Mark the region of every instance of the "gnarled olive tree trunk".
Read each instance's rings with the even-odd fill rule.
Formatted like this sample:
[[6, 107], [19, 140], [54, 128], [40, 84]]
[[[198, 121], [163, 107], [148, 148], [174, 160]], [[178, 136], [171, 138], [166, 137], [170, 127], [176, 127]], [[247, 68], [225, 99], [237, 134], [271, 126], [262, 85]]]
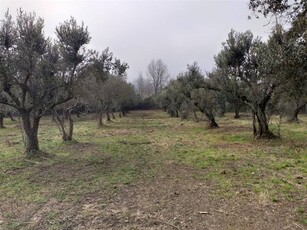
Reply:
[[278, 138], [277, 137], [277, 136], [269, 130], [269, 126], [267, 117], [265, 111], [266, 105], [264, 104], [256, 104], [252, 109], [253, 124], [253, 128], [254, 138], [259, 139], [263, 138], [268, 139]]
[[216, 123], [214, 114], [211, 108], [209, 109], [207, 109], [201, 106], [197, 103], [195, 105], [199, 110], [201, 112], [204, 114], [208, 121], [208, 127], [211, 128], [219, 128], [219, 125]]
[[4, 123], [4, 115], [0, 113], [0, 128], [5, 128]]
[[39, 148], [38, 135], [38, 131], [40, 119], [42, 117], [38, 116], [31, 116], [31, 112], [27, 111], [22, 111], [20, 113], [22, 120], [22, 126], [24, 133], [24, 142], [26, 149], [26, 155], [30, 157], [38, 154], [40, 150]]
[[234, 113], [235, 111], [234, 119], [236, 119], [240, 118], [240, 113], [241, 103], [237, 102], [238, 103], [234, 103]]
[[292, 112], [292, 113], [288, 120], [291, 122], [295, 122], [299, 123], [298, 115], [301, 109], [303, 109], [306, 105], [307, 102], [302, 102], [304, 103], [296, 103], [296, 105]]
[[[63, 108], [63, 115], [65, 112], [65, 115], [61, 117], [54, 108], [53, 112], [54, 114], [60, 131], [62, 136], [62, 140], [65, 142], [66, 141], [72, 141], [74, 124], [71, 114], [71, 111], [72, 107], [70, 108]], [[68, 125], [65, 124], [65, 120], [67, 120]], [[67, 119], [64, 118], [66, 117]]]

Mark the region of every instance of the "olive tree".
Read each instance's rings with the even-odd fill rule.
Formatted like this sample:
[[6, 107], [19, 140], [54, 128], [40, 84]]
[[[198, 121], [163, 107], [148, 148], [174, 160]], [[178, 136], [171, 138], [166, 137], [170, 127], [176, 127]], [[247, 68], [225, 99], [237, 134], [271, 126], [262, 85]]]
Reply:
[[283, 88], [283, 97], [284, 101], [290, 105], [290, 111], [287, 111], [288, 116], [290, 121], [299, 122], [298, 115], [300, 111], [306, 106], [307, 102], [307, 46], [307, 32], [303, 38], [298, 39], [296, 38], [292, 38], [287, 36], [285, 40], [283, 56], [284, 56], [282, 68], [284, 81]]
[[230, 74], [235, 75], [235, 79], [245, 90], [238, 91], [237, 96], [247, 104], [251, 110], [253, 117], [253, 126], [254, 136], [257, 138], [272, 138], [277, 137], [269, 130], [269, 122], [267, 114], [267, 109], [272, 99], [278, 97], [284, 84], [283, 61], [283, 31], [277, 26], [267, 42], [261, 42], [258, 38], [254, 39], [252, 34], [250, 32], [242, 33], [238, 33], [231, 31], [227, 40], [224, 44], [223, 49], [218, 56], [222, 56], [226, 61], [227, 65], [221, 65], [218, 61], [216, 66], [220, 69], [227, 68], [233, 69]]
[[19, 9], [17, 16], [16, 21], [12, 21], [12, 16], [7, 12], [4, 19], [1, 21], [0, 40], [1, 44], [0, 75], [1, 90], [0, 97], [0, 103], [14, 107], [20, 114], [25, 135], [26, 155], [39, 154], [38, 132], [40, 120], [45, 114], [49, 112], [56, 106], [68, 101], [73, 98], [74, 87], [78, 73], [80, 64], [84, 60], [83, 48], [90, 40], [89, 33], [84, 25], [79, 26], [73, 18], [57, 27], [56, 32], [58, 39], [55, 44], [45, 37], [43, 30], [44, 26], [44, 21], [33, 13], [26, 13]]

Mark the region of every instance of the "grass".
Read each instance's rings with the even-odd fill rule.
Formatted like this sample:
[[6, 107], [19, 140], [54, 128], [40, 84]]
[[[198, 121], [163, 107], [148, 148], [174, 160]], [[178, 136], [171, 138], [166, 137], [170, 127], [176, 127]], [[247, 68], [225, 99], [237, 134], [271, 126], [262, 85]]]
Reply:
[[[90, 196], [98, 196], [103, 204], [111, 202], [123, 186], [131, 186], [140, 181], [150, 181], [165, 173], [166, 169], [165, 162], [173, 161], [192, 168], [191, 178], [211, 184], [217, 198], [222, 197], [228, 199], [247, 196], [252, 196], [261, 203], [290, 203], [294, 205], [293, 215], [302, 223], [306, 224], [306, 211], [302, 205], [307, 189], [306, 181], [307, 175], [307, 153], [306, 149], [307, 129], [307, 116], [302, 116], [302, 124], [282, 124], [281, 128], [282, 140], [253, 140], [252, 136], [250, 119], [246, 117], [234, 121], [231, 114], [217, 120], [221, 128], [212, 130], [206, 129], [204, 122], [196, 122], [171, 118], [159, 111], [147, 111], [145, 112], [133, 112], [127, 117], [113, 120], [104, 127], [98, 128], [95, 120], [88, 117], [76, 118], [74, 141], [69, 143], [62, 142], [57, 128], [49, 117], [42, 119], [39, 135], [41, 149], [51, 154], [49, 158], [26, 159], [22, 153], [23, 149], [22, 137], [18, 122], [6, 121], [7, 129], [0, 129], [0, 204], [0, 228], [9, 229], [32, 229], [36, 222], [43, 221], [49, 229], [62, 229], [69, 224], [70, 218], [77, 214], [71, 209]], [[40, 211], [53, 200], [64, 203], [62, 209], [55, 209], [40, 218]], [[67, 217], [63, 218], [64, 213], [69, 213]]]

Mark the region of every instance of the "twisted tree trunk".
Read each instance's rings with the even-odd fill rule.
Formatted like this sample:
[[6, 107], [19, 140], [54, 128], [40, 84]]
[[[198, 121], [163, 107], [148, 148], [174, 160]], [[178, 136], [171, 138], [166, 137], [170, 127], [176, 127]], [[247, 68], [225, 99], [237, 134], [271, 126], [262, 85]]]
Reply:
[[[71, 114], [71, 109], [74, 107], [69, 107], [71, 108], [64, 108], [63, 110], [63, 114], [65, 114], [65, 116], [60, 116], [55, 109], [53, 111], [55, 116], [58, 123], [59, 129], [62, 135], [62, 139], [64, 142], [68, 141], [72, 141], [74, 124]], [[66, 126], [65, 121], [65, 117], [67, 117], [68, 125], [69, 126]]]
[[234, 108], [235, 112], [234, 110], [235, 114], [234, 119], [236, 119], [240, 118], [240, 113], [239, 115], [241, 105], [237, 103], [235, 103]]
[[0, 114], [0, 128], [5, 128], [4, 123], [4, 115], [2, 114]]
[[272, 139], [277, 138], [277, 136], [269, 130], [268, 120], [266, 116], [265, 109], [265, 105], [261, 104], [257, 104], [255, 108], [253, 110], [253, 126], [254, 138], [259, 139]]
[[21, 114], [23, 128], [25, 136], [24, 137], [24, 141], [26, 148], [26, 155], [30, 157], [35, 155], [39, 154], [38, 132], [40, 117], [34, 116], [31, 120], [31, 116], [30, 112], [26, 111], [23, 111], [19, 114]]
[[290, 115], [289, 121], [294, 122], [300, 123], [299, 122], [298, 115], [301, 109], [302, 109], [306, 106], [306, 102], [304, 102], [300, 104], [296, 103], [296, 106], [293, 111], [291, 117]]

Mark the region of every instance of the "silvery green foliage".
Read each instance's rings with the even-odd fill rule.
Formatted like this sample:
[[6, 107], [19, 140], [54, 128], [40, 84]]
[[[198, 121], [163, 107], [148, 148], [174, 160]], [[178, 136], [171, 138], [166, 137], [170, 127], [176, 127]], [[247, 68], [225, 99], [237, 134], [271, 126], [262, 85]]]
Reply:
[[72, 88], [72, 84], [77, 75], [78, 66], [84, 61], [85, 57], [84, 45], [88, 43], [90, 39], [87, 29], [83, 25], [79, 26], [73, 18], [62, 24], [56, 29], [58, 38], [55, 44], [45, 37], [43, 29], [44, 27], [44, 21], [33, 13], [26, 13], [19, 9], [16, 21], [13, 21], [11, 16], [8, 11], [1, 23], [0, 41], [1, 43], [1, 78], [0, 80], [2, 89], [0, 102], [5, 103], [18, 109], [22, 109], [30, 111], [35, 110], [43, 114], [44, 111], [68, 100], [73, 96]]
[[6, 105], [13, 107], [20, 113], [22, 119], [25, 136], [26, 154], [31, 155], [39, 151], [38, 139], [37, 137], [40, 118], [51, 110], [56, 106], [71, 100], [74, 96], [74, 92], [77, 81], [82, 74], [85, 64], [86, 52], [84, 47], [90, 40], [88, 32], [84, 25], [79, 26], [73, 18], [63, 23], [56, 30], [58, 40], [54, 43], [44, 35], [44, 21], [33, 13], [29, 13], [19, 10], [15, 21], [13, 21], [11, 15], [7, 12], [0, 25], [0, 97], [0, 103]]

